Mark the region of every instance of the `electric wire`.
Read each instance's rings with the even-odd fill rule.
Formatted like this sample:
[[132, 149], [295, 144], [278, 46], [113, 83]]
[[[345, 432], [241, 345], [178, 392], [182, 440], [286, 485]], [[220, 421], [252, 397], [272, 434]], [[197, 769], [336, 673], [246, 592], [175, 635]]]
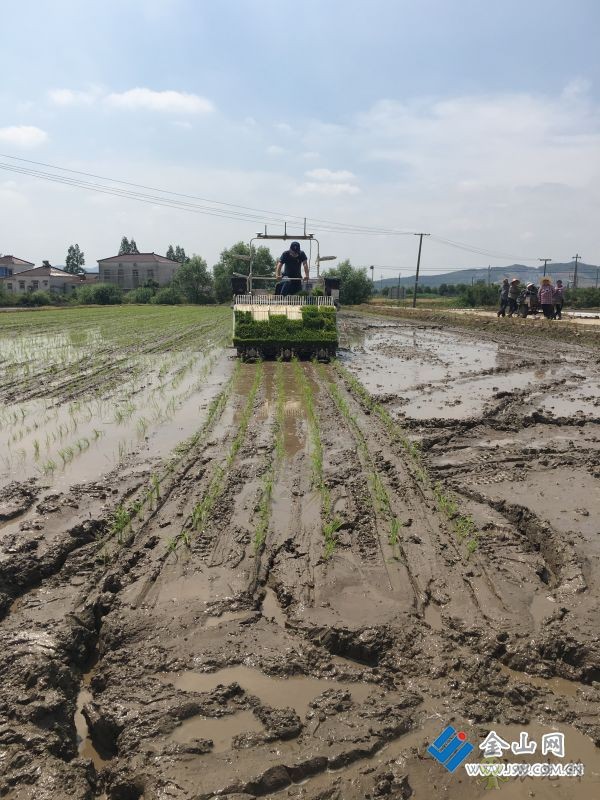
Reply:
[[[195, 195], [182, 193], [100, 175], [0, 153], [0, 157], [19, 163], [0, 162], [0, 169], [9, 172], [86, 190], [154, 205], [237, 221], [286, 225], [293, 221], [310, 223], [312, 230], [347, 235], [392, 236], [416, 235], [414, 231], [383, 227], [353, 224], [283, 213], [210, 199]], [[439, 244], [494, 259], [537, 262], [538, 258], [517, 256], [492, 251], [432, 234], [431, 239]], [[26, 166], [24, 163], [55, 170], [56, 174]], [[71, 176], [81, 176], [104, 182], [98, 183]]]

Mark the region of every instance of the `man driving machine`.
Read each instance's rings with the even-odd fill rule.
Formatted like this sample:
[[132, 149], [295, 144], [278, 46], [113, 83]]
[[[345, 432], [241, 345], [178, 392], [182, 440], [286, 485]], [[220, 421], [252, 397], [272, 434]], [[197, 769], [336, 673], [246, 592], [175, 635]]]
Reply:
[[303, 267], [305, 280], [308, 281], [309, 277], [309, 268], [306, 254], [301, 250], [299, 242], [295, 241], [291, 243], [289, 250], [284, 251], [280, 257], [276, 265], [276, 282], [275, 294], [285, 296], [298, 293], [302, 288], [302, 274], [301, 267]]

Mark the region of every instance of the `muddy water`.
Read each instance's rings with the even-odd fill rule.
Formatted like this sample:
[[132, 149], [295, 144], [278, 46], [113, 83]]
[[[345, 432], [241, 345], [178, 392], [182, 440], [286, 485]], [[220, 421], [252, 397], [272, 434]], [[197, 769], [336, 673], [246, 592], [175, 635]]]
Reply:
[[200, 716], [192, 717], [181, 724], [171, 735], [172, 740], [181, 743], [189, 743], [196, 739], [208, 739], [213, 741], [212, 751], [218, 753], [230, 750], [233, 738], [238, 735], [250, 732], [264, 732], [264, 727], [251, 711], [240, 711], [240, 712], [219, 718], [208, 718]]
[[275, 622], [279, 626], [284, 627], [287, 621], [287, 617], [281, 607], [274, 591], [271, 587], [267, 586], [265, 589], [265, 595], [262, 604], [261, 611], [265, 619]]
[[555, 677], [547, 679], [516, 671], [504, 665], [500, 665], [501, 672], [511, 678], [512, 680], [527, 683], [538, 688], [547, 689], [555, 694], [565, 696], [576, 697], [580, 688], [586, 688], [575, 682]]
[[[351, 316], [341, 337], [343, 344], [345, 335], [351, 353], [360, 357], [349, 362], [360, 368], [360, 379], [371, 393], [386, 392], [401, 392], [417, 386], [495, 368], [504, 368], [514, 362], [514, 354], [508, 347], [490, 342], [478, 342], [474, 348], [472, 339], [451, 332], [369, 321], [366, 331], [362, 320], [356, 324]], [[362, 338], [358, 347], [353, 342], [352, 329], [357, 326], [362, 332]]]
[[220, 685], [238, 683], [245, 692], [259, 698], [263, 704], [277, 708], [293, 708], [303, 719], [310, 704], [321, 692], [329, 689], [349, 691], [355, 703], [362, 703], [375, 687], [363, 684], [351, 684], [325, 680], [302, 676], [291, 676], [287, 678], [276, 678], [268, 676], [258, 670], [243, 666], [227, 667], [214, 673], [198, 673], [189, 671], [161, 676], [161, 679], [185, 691], [210, 692]]
[[133, 451], [146, 451], [148, 457], [165, 457], [176, 443], [188, 437], [200, 427], [210, 399], [219, 391], [233, 368], [228, 363], [220, 365], [213, 377], [214, 354], [206, 355], [198, 351], [189, 351], [176, 361], [170, 354], [149, 361], [143, 378], [123, 387], [123, 392], [105, 394], [101, 384], [98, 388], [96, 398], [84, 401], [56, 405], [54, 400], [43, 401], [37, 400], [3, 408], [0, 429], [0, 487], [9, 481], [18, 469], [21, 478], [38, 477], [46, 483], [68, 488], [74, 484], [96, 479], [102, 474], [109, 471]]
[[97, 771], [102, 768], [109, 762], [102, 758], [94, 746], [89, 733], [87, 722], [83, 714], [83, 707], [94, 699], [89, 688], [93, 674], [93, 669], [83, 676], [81, 687], [78, 695], [74, 720], [77, 738], [78, 752], [80, 757], [86, 759], [91, 759]]
[[403, 415], [417, 419], [437, 418], [448, 419], [459, 419], [481, 414], [486, 403], [493, 399], [493, 395], [499, 392], [513, 391], [534, 385], [537, 376], [534, 370], [518, 373], [507, 375], [494, 375], [481, 378], [469, 378], [457, 379], [451, 386], [443, 385], [439, 387], [433, 384], [424, 389], [405, 392], [403, 398], [408, 401], [401, 409]]

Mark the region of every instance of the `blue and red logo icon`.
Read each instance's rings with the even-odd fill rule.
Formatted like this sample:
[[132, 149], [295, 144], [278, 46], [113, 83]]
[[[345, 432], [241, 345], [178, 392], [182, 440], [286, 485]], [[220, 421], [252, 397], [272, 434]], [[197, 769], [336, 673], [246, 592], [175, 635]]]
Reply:
[[468, 756], [475, 747], [466, 741], [466, 734], [462, 731], [457, 732], [452, 726], [447, 726], [431, 745], [427, 748], [427, 752], [431, 755], [450, 772], [454, 772], [457, 768]]

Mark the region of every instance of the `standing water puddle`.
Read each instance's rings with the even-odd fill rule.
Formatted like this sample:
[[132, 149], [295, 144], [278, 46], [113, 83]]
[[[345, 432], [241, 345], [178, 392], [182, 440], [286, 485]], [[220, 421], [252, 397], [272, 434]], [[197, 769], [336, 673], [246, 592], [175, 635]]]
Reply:
[[287, 619], [285, 614], [280, 606], [276, 595], [274, 591], [271, 587], [267, 586], [265, 589], [265, 595], [262, 604], [261, 610], [262, 614], [266, 619], [274, 622], [280, 626], [285, 627]]
[[[273, 678], [254, 669], [243, 666], [233, 666], [211, 673], [199, 673], [188, 671], [160, 676], [161, 680], [185, 691], [210, 692], [220, 685], [238, 683], [246, 693], [259, 698], [263, 704], [277, 708], [293, 708], [302, 720], [306, 716], [310, 702], [327, 689], [348, 690], [354, 702], [362, 703], [375, 687], [367, 684], [347, 683], [301, 676], [292, 676], [288, 678]], [[177, 742], [188, 742], [194, 739], [213, 739], [215, 752], [229, 749], [233, 737], [239, 733], [264, 730], [250, 710], [218, 719], [194, 716], [176, 729], [171, 736]]]
[[554, 694], [573, 697], [577, 697], [578, 689], [581, 684], [558, 677], [545, 678], [516, 671], [502, 664], [500, 666], [501, 672], [513, 680], [522, 683], [526, 683], [536, 687], [549, 690]]
[[93, 672], [93, 670], [84, 675], [78, 696], [74, 721], [76, 732], [79, 758], [90, 759], [98, 771], [109, 762], [100, 756], [93, 744], [89, 732], [87, 722], [83, 714], [83, 708], [87, 703], [91, 702], [93, 698], [89, 688]]
[[254, 732], [264, 732], [264, 727], [251, 711], [242, 711], [238, 713], [219, 718], [208, 718], [196, 716], [189, 719], [173, 731], [170, 738], [179, 743], [188, 743], [196, 739], [210, 739], [213, 743], [212, 752], [225, 752], [231, 748], [232, 739], [241, 733]]

